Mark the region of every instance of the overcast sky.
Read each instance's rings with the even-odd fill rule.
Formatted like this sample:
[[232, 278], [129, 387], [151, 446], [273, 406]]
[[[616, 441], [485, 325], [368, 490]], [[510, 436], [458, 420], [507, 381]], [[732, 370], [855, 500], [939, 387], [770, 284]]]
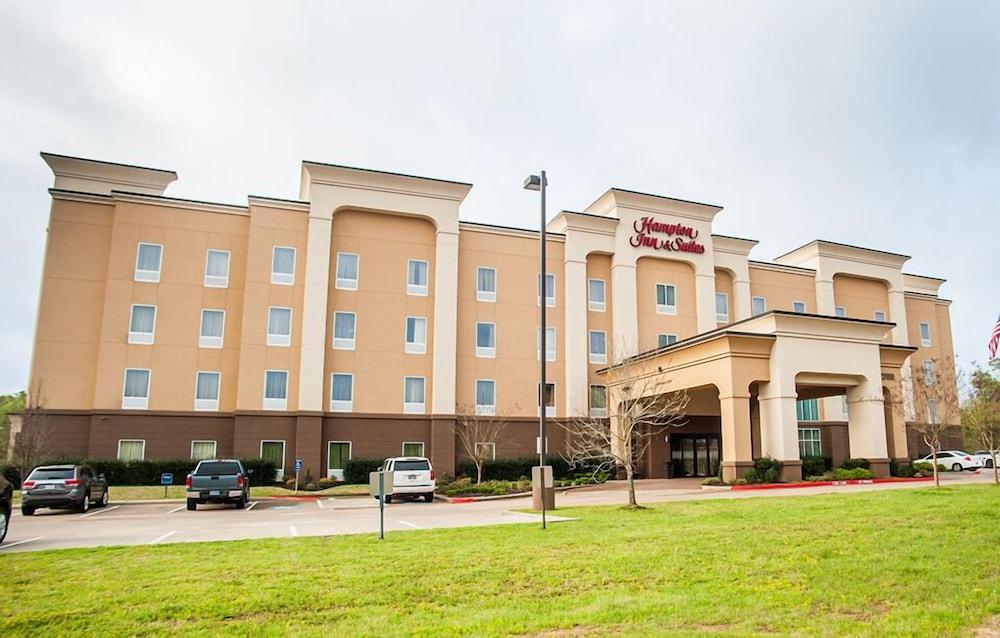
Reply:
[[0, 393], [22, 389], [27, 382], [52, 177], [38, 154], [41, 150], [176, 170], [180, 179], [166, 191], [175, 196], [244, 204], [247, 193], [297, 198], [301, 159], [307, 159], [474, 182], [462, 219], [535, 228], [537, 197], [519, 188], [526, 173], [548, 169], [552, 210], [584, 208], [610, 185], [724, 205], [714, 231], [761, 240], [750, 257], [766, 261], [816, 237], [913, 255], [905, 271], [948, 278], [941, 292], [951, 304], [956, 351], [961, 362], [985, 360], [985, 342], [1000, 310], [997, 186], [1000, 182], [1000, 2], [627, 2], [281, 3], [61, 3], [0, 0], [0, 262]]

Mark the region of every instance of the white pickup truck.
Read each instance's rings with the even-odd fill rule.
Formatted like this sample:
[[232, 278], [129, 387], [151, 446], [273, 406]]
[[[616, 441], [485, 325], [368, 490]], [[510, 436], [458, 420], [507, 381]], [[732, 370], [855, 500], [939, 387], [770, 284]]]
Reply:
[[435, 484], [435, 473], [428, 458], [420, 457], [396, 457], [386, 459], [380, 469], [389, 472], [393, 472], [393, 494], [385, 496], [385, 502], [390, 503], [394, 497], [423, 497], [426, 502], [432, 502], [434, 498]]

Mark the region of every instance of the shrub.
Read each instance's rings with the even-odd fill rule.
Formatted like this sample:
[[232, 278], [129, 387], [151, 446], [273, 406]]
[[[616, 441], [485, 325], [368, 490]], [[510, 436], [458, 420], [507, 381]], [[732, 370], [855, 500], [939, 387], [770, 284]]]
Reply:
[[701, 482], [701, 485], [706, 486], [715, 486], [724, 485], [723, 481], [717, 477], [708, 477]]
[[383, 459], [375, 458], [357, 458], [348, 461], [344, 469], [344, 479], [346, 484], [369, 484], [369, 474], [379, 469], [383, 463]]
[[820, 475], [813, 475], [807, 476], [805, 480], [809, 482], [813, 482], [826, 481], [832, 480], [834, 476], [833, 471], [829, 472], [825, 472]]
[[841, 466], [841, 468], [850, 470], [860, 468], [866, 469], [870, 469], [870, 463], [868, 459], [862, 458], [852, 458], [846, 460]]
[[751, 484], [770, 483], [777, 482], [781, 467], [780, 462], [768, 456], [766, 456], [755, 460], [753, 469], [749, 470], [745, 476], [746, 481]]
[[804, 477], [821, 475], [832, 469], [832, 458], [827, 456], [806, 456], [801, 458], [802, 464], [802, 473]]
[[471, 478], [460, 478], [443, 488], [439, 488], [437, 491], [447, 496], [494, 496], [531, 491], [531, 480], [507, 481], [500, 481], [496, 480], [484, 481], [480, 484], [475, 484]]
[[744, 478], [738, 478], [734, 481], [733, 485], [745, 485], [749, 482]]
[[[512, 459], [499, 459], [485, 462], [483, 468], [483, 482], [496, 480], [507, 481], [531, 480], [532, 467], [536, 466], [538, 461], [537, 457], [525, 457]], [[560, 479], [567, 478], [571, 472], [569, 465], [562, 457], [548, 457], [545, 462], [553, 468], [553, 479]], [[462, 459], [456, 469], [456, 476], [476, 479], [476, 466], [470, 459]], [[577, 473], [584, 472], [586, 468], [576, 467], [572, 471]]]
[[320, 489], [324, 489], [328, 488], [332, 486], [336, 483], [335, 479], [330, 478], [326, 477], [321, 477], [317, 482]]
[[915, 470], [912, 465], [905, 463], [900, 463], [894, 459], [890, 461], [890, 476], [909, 478], [914, 476]]
[[[198, 463], [190, 459], [154, 460], [125, 462], [115, 459], [64, 459], [57, 461], [47, 461], [38, 465], [51, 464], [55, 462], [63, 464], [83, 464], [91, 466], [99, 474], [104, 474], [110, 485], [159, 485], [161, 473], [173, 473], [173, 485], [183, 485], [186, 477]], [[276, 467], [272, 462], [257, 458], [241, 460], [245, 469], [250, 472], [250, 482], [251, 486], [272, 485]], [[9, 471], [18, 471], [12, 466], [5, 466], [4, 471], [5, 477]]]
[[861, 467], [849, 469], [841, 468], [834, 470], [834, 480], [870, 479], [874, 476], [870, 470]]
[[10, 482], [14, 489], [20, 489], [20, 473], [17, 467], [8, 464], [6, 465], [0, 465], [0, 473]]

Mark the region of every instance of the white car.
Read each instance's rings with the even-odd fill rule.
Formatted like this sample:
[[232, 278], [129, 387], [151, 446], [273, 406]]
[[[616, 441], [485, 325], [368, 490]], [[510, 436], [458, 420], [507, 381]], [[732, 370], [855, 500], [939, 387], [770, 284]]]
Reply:
[[991, 452], [987, 450], [977, 450], [972, 456], [976, 458], [985, 468], [993, 468], [995, 464], [1000, 466], [1000, 450]]
[[[937, 452], [937, 464], [953, 471], [971, 470], [980, 468], [984, 465], [976, 456], [960, 450], [948, 450]], [[933, 463], [933, 456], [929, 454], [921, 458], [913, 460], [913, 463]]]
[[428, 458], [420, 457], [397, 457], [386, 459], [380, 470], [393, 472], [393, 494], [385, 496], [385, 502], [390, 503], [394, 497], [423, 497], [427, 503], [433, 502], [435, 490], [435, 473]]

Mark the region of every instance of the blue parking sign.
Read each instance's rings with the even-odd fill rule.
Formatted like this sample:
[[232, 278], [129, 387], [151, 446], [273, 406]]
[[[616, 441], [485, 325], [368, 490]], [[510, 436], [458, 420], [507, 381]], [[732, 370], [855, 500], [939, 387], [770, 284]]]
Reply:
[[161, 473], [161, 485], [172, 485], [173, 481], [173, 473]]
[[301, 471], [303, 466], [303, 460], [300, 458], [296, 458], [295, 461], [295, 472], [297, 473]]

